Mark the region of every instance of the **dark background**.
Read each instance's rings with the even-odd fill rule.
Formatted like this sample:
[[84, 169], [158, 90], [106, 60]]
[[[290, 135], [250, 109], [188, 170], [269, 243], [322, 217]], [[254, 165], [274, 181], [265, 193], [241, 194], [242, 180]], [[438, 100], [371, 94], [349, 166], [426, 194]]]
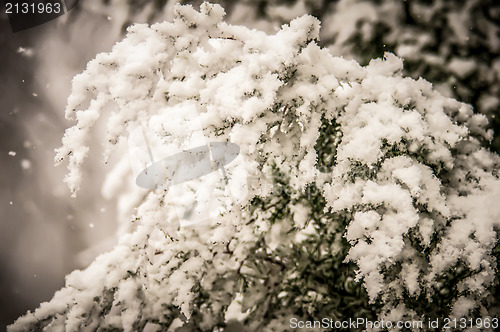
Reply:
[[93, 15], [91, 11], [79, 9], [79, 13], [64, 15], [42, 25], [13, 33], [3, 9], [0, 15], [0, 197], [0, 332], [28, 310], [34, 310], [41, 302], [50, 300], [54, 292], [64, 285], [64, 276], [76, 268], [84, 267], [98, 253], [110, 247], [115, 226], [114, 204], [100, 198], [99, 186], [91, 184], [102, 181], [102, 175], [90, 166], [86, 170], [88, 183], [76, 199], [72, 199], [63, 180], [66, 170], [64, 165], [53, 167], [54, 149], [60, 146], [64, 129], [72, 124], [64, 119], [64, 108], [73, 76], [84, 69], [87, 62], [99, 52], [109, 50], [114, 40], [106, 38], [106, 34], [117, 36], [117, 32], [107, 26], [108, 20], [100, 15]]

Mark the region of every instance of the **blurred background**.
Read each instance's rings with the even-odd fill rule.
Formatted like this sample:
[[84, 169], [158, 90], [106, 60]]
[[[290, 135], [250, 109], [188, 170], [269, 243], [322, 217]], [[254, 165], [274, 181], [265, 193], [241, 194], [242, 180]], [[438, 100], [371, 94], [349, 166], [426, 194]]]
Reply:
[[71, 88], [72, 77], [83, 70], [87, 62], [100, 52], [108, 50], [119, 36], [119, 31], [113, 31], [107, 16], [97, 15], [88, 10], [74, 9], [75, 13], [65, 15], [45, 24], [12, 34], [7, 17], [3, 12], [0, 17], [0, 76], [1, 80], [0, 97], [0, 312], [0, 331], [28, 310], [33, 310], [43, 301], [49, 300], [57, 289], [64, 285], [64, 276], [76, 268], [84, 267], [97, 254], [111, 247], [116, 222], [114, 203], [104, 200], [100, 194], [100, 184], [103, 179], [104, 168], [99, 155], [92, 155], [86, 169], [86, 184], [77, 198], [71, 198], [63, 179], [66, 171], [65, 166], [54, 167], [54, 149], [60, 146], [64, 129], [72, 124], [64, 119], [65, 104]]
[[[55, 291], [64, 285], [64, 275], [77, 268], [83, 268], [99, 254], [113, 247], [119, 216], [115, 201], [105, 199], [100, 192], [105, 175], [113, 166], [103, 164], [98, 139], [106, 129], [97, 127], [89, 158], [85, 165], [84, 183], [76, 198], [71, 198], [63, 179], [66, 172], [65, 165], [53, 167], [54, 149], [60, 146], [64, 130], [72, 124], [64, 119], [64, 111], [73, 76], [83, 71], [87, 62], [100, 52], [110, 51], [115, 42], [121, 39], [130, 24], [172, 20], [175, 2], [188, 3], [197, 8], [202, 1], [156, 0], [82, 0], [68, 13], [42, 25], [13, 34], [4, 11], [0, 16], [0, 155], [0, 331], [28, 310], [34, 310], [41, 302], [49, 300]], [[321, 45], [329, 48], [334, 55], [355, 59], [363, 64], [390, 51], [405, 59], [405, 74], [414, 78], [424, 77], [444, 94], [473, 105], [475, 112], [484, 114], [490, 120], [490, 128], [498, 133], [500, 101], [500, 3], [493, 0], [469, 0], [460, 2], [448, 0], [344, 0], [338, 1], [316, 0], [224, 0], [211, 2], [221, 3], [226, 10], [228, 23], [244, 25], [273, 33], [283, 24], [306, 13], [316, 16], [322, 21]], [[500, 140], [495, 133], [490, 141], [484, 139], [483, 144], [493, 151], [500, 151]]]

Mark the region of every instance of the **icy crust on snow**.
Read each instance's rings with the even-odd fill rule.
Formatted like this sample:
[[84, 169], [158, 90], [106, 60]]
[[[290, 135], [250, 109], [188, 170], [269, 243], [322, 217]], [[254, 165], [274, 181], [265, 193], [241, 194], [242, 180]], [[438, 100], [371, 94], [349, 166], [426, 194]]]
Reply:
[[[248, 197], [236, 208], [204, 227], [180, 229], [164, 189], [133, 195], [121, 179], [133, 176], [120, 162], [106, 185], [109, 195], [134, 196], [126, 205], [140, 201], [130, 223], [113, 251], [101, 255], [86, 269], [68, 274], [65, 287], [51, 300], [9, 326], [11, 331], [51, 330], [86, 331], [117, 329], [127, 331], [183, 325], [211, 330], [232, 319], [252, 318], [247, 323], [252, 330], [281, 331], [288, 327], [288, 318], [296, 315], [292, 305], [284, 305], [269, 319], [270, 302], [289, 301], [287, 291], [278, 288], [297, 277], [296, 262], [286, 259], [294, 247], [305, 247], [310, 239], [321, 237], [310, 206], [297, 199], [314, 183], [326, 200], [326, 211], [333, 215], [350, 216], [345, 232], [321, 251], [324, 256], [338, 255], [342, 235], [351, 244], [346, 260], [357, 263], [357, 280], [363, 283], [371, 301], [380, 300], [384, 307], [379, 315], [393, 320], [426, 315], [407, 307], [412, 300], [429, 300], [445, 286], [437, 282], [451, 270], [460, 268], [470, 270], [457, 286], [457, 296], [451, 306], [451, 316], [464, 317], [474, 310], [486, 310], [485, 303], [497, 264], [490, 253], [496, 242], [500, 217], [497, 203], [499, 196], [498, 157], [484, 150], [471, 134], [487, 136], [482, 115], [473, 115], [470, 107], [436, 93], [428, 81], [416, 80], [402, 77], [402, 61], [390, 53], [364, 67], [353, 61], [335, 57], [317, 45], [319, 22], [308, 15], [294, 20], [274, 35], [223, 23], [223, 8], [205, 3], [199, 13], [188, 6], [177, 6], [174, 22], [131, 26], [124, 41], [117, 43], [110, 53], [99, 54], [74, 81], [66, 115], [78, 123], [67, 131], [55, 159], [68, 162], [69, 172], [66, 181], [74, 194], [82, 182], [80, 167], [87, 154], [90, 131], [110, 103], [117, 106], [108, 119], [108, 136], [104, 142], [108, 157], [120, 139], [143, 124], [147, 130], [161, 131], [161, 123], [153, 121], [172, 108], [196, 107], [206, 139], [238, 143], [250, 181]], [[329, 153], [334, 161], [329, 170], [318, 168], [316, 144], [324, 121], [337, 124], [341, 137]], [[276, 182], [286, 182], [292, 191], [288, 214], [275, 220], [280, 197], [271, 193]], [[312, 290], [300, 296], [321, 304], [329, 296]], [[269, 198], [268, 209], [256, 210], [252, 207], [255, 197]], [[186, 139], [193, 133], [174, 132], [179, 141]], [[242, 288], [241, 279], [253, 281]]]

